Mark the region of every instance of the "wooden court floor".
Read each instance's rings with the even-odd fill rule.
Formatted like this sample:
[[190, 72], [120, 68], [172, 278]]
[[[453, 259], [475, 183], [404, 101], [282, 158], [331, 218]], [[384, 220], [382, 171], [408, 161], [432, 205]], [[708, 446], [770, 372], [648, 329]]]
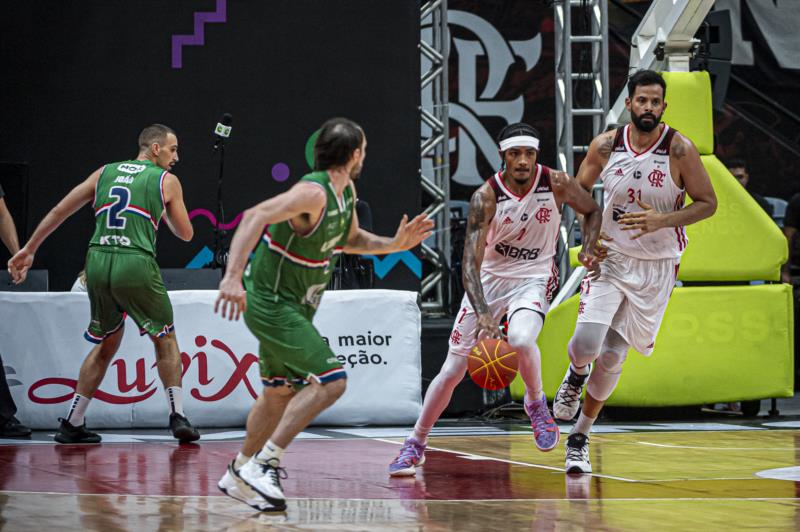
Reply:
[[426, 464], [415, 478], [389, 479], [385, 469], [399, 448], [399, 438], [317, 439], [295, 441], [283, 461], [290, 476], [282, 483], [290, 500], [286, 513], [260, 514], [220, 493], [215, 485], [239, 445], [236, 441], [209, 441], [196, 445], [150, 442], [71, 446], [42, 443], [0, 445], [0, 530], [69, 530], [443, 530], [727, 530], [731, 529], [800, 530], [800, 430], [757, 430], [744, 428], [732, 431], [630, 432], [592, 435], [591, 446], [594, 475], [568, 476], [563, 473], [563, 449], [544, 454], [534, 448], [529, 434], [431, 437]]

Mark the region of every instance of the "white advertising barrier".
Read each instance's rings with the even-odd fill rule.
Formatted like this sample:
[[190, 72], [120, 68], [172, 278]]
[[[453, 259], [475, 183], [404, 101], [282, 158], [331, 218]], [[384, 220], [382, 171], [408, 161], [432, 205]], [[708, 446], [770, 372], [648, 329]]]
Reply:
[[[349, 374], [347, 390], [340, 400], [316, 419], [315, 424], [348, 425], [413, 423], [421, 409], [420, 341], [421, 321], [416, 292], [385, 290], [327, 291], [313, 321]], [[36, 429], [57, 428], [57, 418], [64, 416], [74, 391], [80, 366], [93, 345], [82, 338], [90, 316], [86, 293], [0, 293], [0, 351], [21, 421]], [[255, 399], [262, 389], [259, 373], [257, 341], [242, 321], [228, 322], [212, 312], [217, 291], [170, 291], [179, 346], [182, 352], [184, 409], [192, 422], [200, 427], [242, 427]], [[89, 428], [166, 427], [168, 414], [167, 402], [156, 369], [153, 345], [147, 337], [140, 337], [135, 323], [128, 317], [124, 340], [87, 412]]]

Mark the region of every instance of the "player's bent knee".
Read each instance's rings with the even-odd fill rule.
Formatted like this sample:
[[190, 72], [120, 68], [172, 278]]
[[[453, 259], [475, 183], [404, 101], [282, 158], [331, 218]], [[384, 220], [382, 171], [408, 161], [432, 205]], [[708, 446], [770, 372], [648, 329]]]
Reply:
[[624, 363], [627, 357], [627, 352], [611, 351], [606, 351], [598, 358], [597, 365], [603, 369], [606, 373], [617, 373], [621, 372], [623, 363]]
[[536, 345], [536, 337], [533, 329], [517, 328], [519, 329], [510, 329], [508, 336], [508, 343], [516, 349], [521, 349], [525, 350], [534, 348]]
[[598, 356], [596, 348], [573, 338], [568, 345], [568, 355], [571, 362], [575, 367], [583, 367], [593, 362]]
[[330, 399], [335, 400], [342, 396], [346, 390], [347, 386], [347, 379], [348, 378], [344, 377], [327, 383], [322, 384], [323, 387]]

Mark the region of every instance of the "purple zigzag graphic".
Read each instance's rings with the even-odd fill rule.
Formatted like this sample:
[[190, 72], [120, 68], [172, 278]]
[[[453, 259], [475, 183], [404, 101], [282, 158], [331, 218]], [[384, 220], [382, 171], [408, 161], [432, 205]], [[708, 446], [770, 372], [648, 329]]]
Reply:
[[218, 222], [215, 215], [207, 209], [197, 208], [188, 213], [191, 220], [198, 216], [202, 216], [208, 219], [212, 226], [215, 226], [224, 230], [228, 230], [236, 228], [241, 220], [244, 212], [240, 212], [231, 222], [223, 224]]
[[198, 12], [194, 13], [194, 35], [172, 35], [172, 69], [178, 69], [182, 68], [182, 52], [183, 46], [200, 46], [204, 45], [204, 28], [206, 23], [226, 23], [226, 6], [227, 0], [216, 0], [216, 11], [212, 12]]

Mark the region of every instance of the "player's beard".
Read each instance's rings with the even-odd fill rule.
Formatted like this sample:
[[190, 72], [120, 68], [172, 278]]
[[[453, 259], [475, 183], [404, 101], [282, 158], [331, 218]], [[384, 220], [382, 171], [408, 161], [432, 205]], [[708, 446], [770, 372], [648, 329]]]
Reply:
[[640, 115], [637, 115], [631, 112], [632, 121], [636, 128], [644, 133], [648, 133], [652, 131], [657, 127], [661, 120], [662, 115], [657, 116], [652, 113], [644, 113]]
[[527, 185], [532, 177], [533, 173], [530, 168], [527, 173], [519, 172], [515, 172], [513, 171], [509, 172], [511, 177], [515, 183], [521, 186]]
[[349, 175], [351, 180], [355, 181], [356, 180], [360, 177], [361, 172], [363, 168], [363, 164], [357, 164], [350, 170], [350, 174]]

